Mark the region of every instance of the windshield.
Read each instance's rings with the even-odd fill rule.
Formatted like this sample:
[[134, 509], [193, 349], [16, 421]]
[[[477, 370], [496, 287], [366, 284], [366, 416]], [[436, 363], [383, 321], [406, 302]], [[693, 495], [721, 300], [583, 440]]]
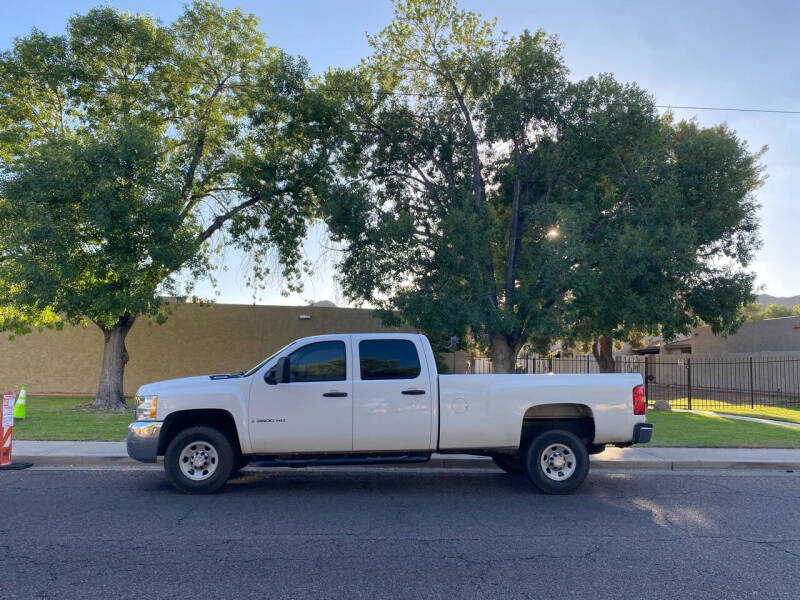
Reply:
[[282, 348], [249, 370], [245, 372], [240, 376], [247, 377], [253, 374], [259, 370], [263, 366], [290, 347], [294, 345], [297, 341], [293, 341]]

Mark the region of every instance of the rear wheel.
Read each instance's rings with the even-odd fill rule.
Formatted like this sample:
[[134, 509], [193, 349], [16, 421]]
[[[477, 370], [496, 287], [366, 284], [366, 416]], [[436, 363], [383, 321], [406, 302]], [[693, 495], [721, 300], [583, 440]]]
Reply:
[[522, 459], [518, 456], [506, 455], [493, 455], [492, 458], [494, 462], [499, 468], [507, 473], [517, 475], [522, 474], [524, 471]]
[[529, 447], [524, 464], [526, 475], [541, 491], [550, 494], [567, 494], [575, 490], [586, 478], [589, 468], [589, 459], [587, 450], [583, 442], [572, 433], [564, 430], [553, 430], [544, 432], [535, 438]]
[[175, 436], [168, 446], [165, 455], [164, 466], [167, 479], [181, 492], [192, 494], [202, 494], [213, 493], [225, 484], [234, 467], [234, 451], [230, 440], [219, 430], [205, 426], [195, 426], [182, 431]]

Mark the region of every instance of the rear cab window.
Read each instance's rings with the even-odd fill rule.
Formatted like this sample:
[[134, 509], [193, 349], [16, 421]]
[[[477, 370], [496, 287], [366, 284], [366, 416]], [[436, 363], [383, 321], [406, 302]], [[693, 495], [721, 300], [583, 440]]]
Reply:
[[371, 339], [359, 341], [359, 363], [361, 380], [416, 379], [421, 373], [420, 359], [415, 344], [409, 340], [397, 339]]

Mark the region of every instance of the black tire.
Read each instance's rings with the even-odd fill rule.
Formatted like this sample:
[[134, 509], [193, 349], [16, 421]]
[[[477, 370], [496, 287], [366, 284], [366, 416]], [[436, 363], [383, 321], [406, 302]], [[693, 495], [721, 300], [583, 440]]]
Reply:
[[[168, 445], [165, 455], [164, 466], [166, 477], [175, 488], [184, 493], [191, 494], [207, 494], [215, 492], [225, 484], [233, 470], [235, 454], [233, 447], [227, 436], [215, 428], [204, 426], [194, 426], [179, 432]], [[195, 468], [187, 460], [184, 450], [202, 455], [198, 460], [206, 460], [210, 468], [206, 469], [202, 466]], [[188, 469], [194, 469], [197, 474], [195, 480], [184, 472], [181, 463]], [[207, 470], [210, 474], [204, 475]]]
[[498, 468], [510, 474], [519, 475], [523, 473], [524, 471], [523, 463], [521, 458], [517, 456], [507, 455], [492, 455], [492, 459]]
[[[567, 494], [572, 492], [582, 484], [589, 472], [589, 457], [585, 444], [576, 436], [572, 433], [564, 430], [550, 430], [542, 433], [534, 439], [527, 451], [524, 463], [526, 475], [537, 488], [548, 494]], [[545, 451], [551, 451], [546, 460], [555, 467], [544, 468], [542, 461], [545, 456]]]

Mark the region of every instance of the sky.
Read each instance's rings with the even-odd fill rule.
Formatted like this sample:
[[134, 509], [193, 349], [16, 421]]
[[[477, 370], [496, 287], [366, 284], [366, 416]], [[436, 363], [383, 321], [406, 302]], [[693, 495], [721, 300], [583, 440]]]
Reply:
[[[585, 0], [562, 2], [534, 0], [461, 0], [462, 7], [498, 19], [498, 27], [512, 35], [541, 28], [560, 37], [564, 45], [564, 57], [574, 81], [608, 71], [622, 81], [635, 82], [654, 95], [659, 105], [761, 109], [800, 111], [800, 2], [789, 0], [738, 1], [686, 0], [628, 2]], [[758, 192], [763, 244], [752, 267], [763, 292], [779, 296], [800, 294], [800, 169], [800, 114], [774, 114], [673, 108], [676, 118], [696, 118], [701, 126], [726, 122], [754, 150], [770, 146], [763, 159], [769, 179]], [[307, 59], [315, 73], [333, 67], [351, 67], [370, 52], [364, 33], [376, 33], [390, 22], [393, 10], [389, 0], [225, 0], [223, 4], [257, 14], [271, 43]], [[305, 246], [306, 255], [316, 269], [301, 293], [282, 297], [278, 280], [256, 295], [245, 286], [241, 257], [232, 252], [223, 257], [215, 285], [200, 281], [194, 293], [224, 303], [295, 304], [326, 300], [347, 304], [333, 278], [333, 252], [326, 250], [324, 229], [314, 227]], [[149, 13], [169, 23], [181, 13], [183, 2], [170, 0], [62, 0], [0, 1], [0, 49], [10, 48], [14, 37], [27, 35], [34, 26], [49, 34], [63, 33], [68, 16], [105, 3], [127, 11]]]

